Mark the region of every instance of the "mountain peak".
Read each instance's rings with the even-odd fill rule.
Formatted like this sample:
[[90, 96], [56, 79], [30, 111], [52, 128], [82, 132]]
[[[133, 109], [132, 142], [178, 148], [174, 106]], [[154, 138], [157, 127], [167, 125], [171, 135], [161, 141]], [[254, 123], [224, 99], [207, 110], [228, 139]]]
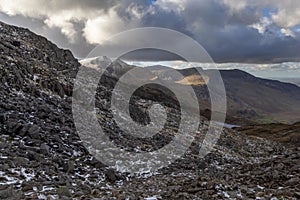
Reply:
[[80, 60], [80, 63], [85, 66], [88, 67], [96, 69], [101, 69], [101, 68], [109, 66], [112, 62], [112, 61], [109, 57], [105, 56], [100, 56], [98, 57], [88, 58]]

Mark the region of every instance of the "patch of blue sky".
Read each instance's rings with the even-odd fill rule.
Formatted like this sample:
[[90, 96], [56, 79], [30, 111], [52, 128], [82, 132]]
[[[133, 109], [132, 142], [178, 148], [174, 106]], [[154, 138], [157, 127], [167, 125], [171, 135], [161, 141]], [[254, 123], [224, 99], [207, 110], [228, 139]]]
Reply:
[[151, 5], [157, 0], [147, 0], [147, 4], [150, 5]]
[[295, 32], [300, 32], [300, 24], [298, 25], [297, 25], [291, 28], [292, 31]]
[[278, 12], [278, 8], [270, 7], [266, 7], [262, 8], [262, 13], [264, 17], [270, 18], [272, 15], [273, 14]]

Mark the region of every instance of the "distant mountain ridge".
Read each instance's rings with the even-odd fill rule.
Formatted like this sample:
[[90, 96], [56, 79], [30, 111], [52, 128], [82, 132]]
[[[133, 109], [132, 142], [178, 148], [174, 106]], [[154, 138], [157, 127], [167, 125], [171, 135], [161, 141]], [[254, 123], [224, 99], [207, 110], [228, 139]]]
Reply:
[[286, 78], [282, 77], [284, 78], [271, 78], [269, 79], [277, 80], [285, 82], [294, 84], [300, 87], [300, 77], [296, 78]]
[[[235, 69], [233, 70], [219, 70], [225, 85], [227, 96], [228, 115], [238, 123], [244, 120], [263, 123], [274, 122], [280, 122], [291, 123], [300, 121], [300, 87], [294, 84], [260, 78], [254, 76], [242, 70]], [[165, 66], [158, 65], [146, 67], [153, 76], [165, 81], [172, 82], [183, 89], [187, 85], [192, 85], [198, 96], [201, 110], [206, 110], [210, 108], [209, 94], [206, 87], [206, 84], [212, 77], [214, 70], [204, 70], [201, 68], [191, 68], [176, 70]], [[122, 61], [118, 60], [112, 63], [113, 68], [110, 69], [110, 74], [114, 76], [122, 74], [137, 66], [127, 65]], [[184, 76], [183, 80], [175, 71], [179, 72]], [[84, 60], [80, 62], [84, 65], [88, 62]], [[198, 73], [201, 72], [202, 76]], [[242, 119], [241, 121], [237, 119]]]

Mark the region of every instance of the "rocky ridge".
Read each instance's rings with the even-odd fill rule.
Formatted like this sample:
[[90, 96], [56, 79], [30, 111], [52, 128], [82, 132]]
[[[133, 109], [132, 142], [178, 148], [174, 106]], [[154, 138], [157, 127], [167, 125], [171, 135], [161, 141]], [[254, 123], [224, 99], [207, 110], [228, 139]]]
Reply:
[[[76, 132], [73, 120], [71, 107], [73, 82], [80, 65], [72, 55], [70, 51], [60, 49], [44, 38], [34, 34], [28, 30], [0, 23], [0, 74], [2, 83], [0, 89], [0, 199], [281, 199], [300, 199], [300, 180], [299, 176], [300, 162], [300, 147], [291, 147], [264, 139], [244, 135], [232, 130], [225, 129], [213, 151], [203, 159], [199, 159], [198, 152], [199, 145], [203, 139], [207, 122], [203, 121], [203, 125], [196, 134], [196, 140], [181, 159], [154, 174], [147, 173], [136, 175], [116, 172], [108, 168], [91, 156], [83, 145]], [[166, 143], [172, 138], [172, 134], [167, 135], [161, 134], [157, 138], [160, 143], [149, 141], [135, 140], [130, 136], [117, 131], [108, 107], [108, 101], [100, 99], [109, 99], [110, 92], [116, 80], [106, 75], [99, 84], [98, 93], [97, 113], [100, 125], [105, 126], [110, 139], [118, 145], [127, 147], [129, 151], [147, 151], [160, 147]], [[149, 100], [141, 100], [141, 95], [136, 95], [134, 101], [133, 112], [139, 113], [141, 122], [147, 121], [147, 114], [143, 114], [143, 109], [157, 100], [153, 94]], [[171, 124], [168, 130], [172, 133], [173, 125], [177, 123], [176, 116], [170, 117]], [[167, 109], [175, 109], [176, 106], [167, 106]], [[137, 107], [135, 102], [142, 102]]]

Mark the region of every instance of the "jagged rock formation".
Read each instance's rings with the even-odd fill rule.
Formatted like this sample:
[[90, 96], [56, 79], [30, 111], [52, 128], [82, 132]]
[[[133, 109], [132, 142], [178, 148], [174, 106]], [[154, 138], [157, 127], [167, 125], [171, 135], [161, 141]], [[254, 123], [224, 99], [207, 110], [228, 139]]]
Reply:
[[[290, 147], [263, 139], [257, 138], [251, 138], [228, 129], [224, 130], [218, 144], [210, 154], [203, 159], [198, 158], [199, 145], [203, 139], [204, 135], [201, 128], [196, 134], [196, 140], [181, 159], [154, 174], [146, 174], [134, 175], [115, 172], [105, 166], [90, 155], [81, 142], [76, 132], [72, 116], [71, 107], [73, 82], [80, 65], [69, 51], [59, 49], [55, 45], [43, 38], [34, 34], [28, 30], [0, 23], [0, 74], [1, 78], [0, 95], [0, 199], [140, 199], [151, 197], [155, 199], [223, 199], [234, 198], [238, 199], [273, 198], [298, 199], [300, 194], [299, 187], [300, 149], [296, 147]], [[130, 151], [145, 151], [160, 147], [172, 139], [172, 135], [161, 135], [156, 138], [158, 142], [139, 140], [135, 140], [130, 135], [117, 131], [107, 104], [111, 90], [116, 81], [115, 77], [105, 76], [99, 84], [97, 102], [99, 122], [106, 130], [112, 141]], [[143, 112], [147, 106], [158, 99], [155, 95], [148, 94], [149, 100], [141, 101], [141, 97], [146, 95], [141, 92], [134, 97], [133, 103], [141, 103], [134, 106], [132, 111], [139, 114], [138, 120], [142, 123], [148, 120], [147, 115]], [[177, 124], [176, 119], [171, 117], [170, 122]], [[172, 104], [168, 109], [176, 109]], [[174, 128], [171, 123], [168, 130]]]

